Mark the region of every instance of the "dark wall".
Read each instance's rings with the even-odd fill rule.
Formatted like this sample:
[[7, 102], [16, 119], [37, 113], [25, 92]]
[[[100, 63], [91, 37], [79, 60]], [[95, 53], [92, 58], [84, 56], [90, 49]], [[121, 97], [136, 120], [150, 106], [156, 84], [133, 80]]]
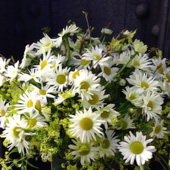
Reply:
[[40, 28], [47, 27], [51, 28], [50, 36], [55, 36], [67, 25], [67, 21], [71, 19], [77, 23], [77, 26], [81, 27], [85, 30], [87, 28], [85, 19], [82, 11], [88, 12], [90, 25], [95, 27], [95, 29], [92, 36], [100, 36], [100, 30], [110, 22], [111, 22], [110, 28], [114, 31], [113, 34], [116, 35], [122, 31], [120, 30], [126, 29], [133, 30], [138, 29], [136, 37], [142, 40], [150, 47], [152, 46], [161, 48], [164, 52], [164, 56], [168, 58], [170, 55], [169, 45], [170, 47], [170, 13], [168, 12], [169, 8], [169, 0], [0, 0], [0, 54], [1, 54], [8, 58], [12, 55], [17, 59], [21, 59], [26, 44], [30, 44], [39, 40], [43, 36]]

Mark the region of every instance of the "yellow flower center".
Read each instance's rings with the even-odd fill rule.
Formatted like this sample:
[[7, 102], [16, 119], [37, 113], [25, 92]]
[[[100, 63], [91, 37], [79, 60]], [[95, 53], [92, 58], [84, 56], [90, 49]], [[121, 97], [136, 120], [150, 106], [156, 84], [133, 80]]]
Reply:
[[99, 100], [99, 99], [98, 95], [94, 94], [91, 96], [93, 98], [87, 101], [92, 105], [95, 105]]
[[109, 117], [110, 113], [106, 111], [105, 111], [101, 113], [100, 117], [105, 119]]
[[136, 66], [140, 66], [140, 63], [138, 61], [134, 61], [133, 64]]
[[104, 72], [106, 75], [110, 75], [111, 73], [111, 72], [110, 68], [106, 67], [104, 67]]
[[77, 71], [75, 71], [72, 75], [73, 78], [76, 79], [76, 76], [80, 76], [79, 72]]
[[138, 108], [137, 111], [138, 114], [141, 114], [142, 112], [142, 108]]
[[143, 144], [137, 141], [135, 142], [133, 142], [130, 147], [130, 149], [132, 153], [137, 155], [138, 154], [142, 153], [144, 149]]
[[40, 112], [41, 112], [41, 104], [38, 100], [35, 105], [36, 109]]
[[63, 84], [66, 82], [66, 76], [64, 75], [58, 75], [56, 81], [58, 82], [56, 83]]
[[86, 65], [90, 63], [91, 62], [84, 59], [81, 60], [81, 65]]
[[5, 112], [2, 108], [1, 113], [1, 117], [5, 116]]
[[19, 127], [14, 127], [13, 130], [13, 134], [17, 137], [19, 137], [19, 135], [21, 128]]
[[122, 120], [120, 120], [117, 125], [119, 127], [124, 130], [125, 129], [127, 129], [128, 125], [128, 123], [126, 121]]
[[43, 62], [42, 60], [40, 67], [41, 65], [41, 69], [42, 71], [47, 64], [47, 61], [45, 59]]
[[84, 130], [88, 130], [92, 129], [93, 125], [93, 121], [89, 118], [85, 118], [81, 120], [80, 124], [82, 129]]
[[156, 126], [154, 131], [157, 135], [161, 130], [161, 125], [157, 125], [159, 126]]
[[49, 43], [45, 45], [46, 47], [50, 46], [51, 43]]
[[29, 126], [34, 127], [36, 125], [37, 121], [36, 119], [29, 119], [28, 121], [28, 125], [31, 125]]
[[102, 148], [104, 149], [108, 149], [110, 146], [110, 141], [107, 139], [105, 139], [102, 143]]
[[161, 65], [158, 69], [159, 73], [163, 74], [163, 67]]
[[51, 67], [54, 68], [56, 67], [56, 64], [55, 64]]
[[34, 76], [36, 75], [31, 75], [32, 78], [36, 77]]
[[149, 101], [147, 105], [148, 108], [149, 106], [149, 110], [152, 111], [153, 109], [153, 105], [151, 101]]
[[33, 103], [32, 100], [29, 100], [27, 104], [28, 107], [33, 107]]
[[25, 138], [26, 141], [31, 141], [32, 137], [30, 135], [26, 135]]
[[166, 74], [167, 82], [170, 83], [170, 76], [167, 72]]
[[131, 94], [129, 98], [129, 100], [133, 100], [137, 98], [136, 97], [134, 94]]
[[99, 60], [100, 58], [101, 57], [97, 55], [93, 55], [93, 57], [95, 60]]
[[88, 155], [90, 151], [90, 148], [88, 146], [84, 145], [83, 146], [82, 145], [78, 151], [79, 154], [82, 155]]
[[41, 90], [39, 91], [41, 95], [46, 95], [46, 90]]
[[84, 90], [88, 91], [88, 89], [90, 86], [88, 82], [84, 81], [80, 83], [80, 89], [84, 89]]
[[150, 86], [145, 82], [142, 82], [141, 85], [141, 87], [146, 89]]

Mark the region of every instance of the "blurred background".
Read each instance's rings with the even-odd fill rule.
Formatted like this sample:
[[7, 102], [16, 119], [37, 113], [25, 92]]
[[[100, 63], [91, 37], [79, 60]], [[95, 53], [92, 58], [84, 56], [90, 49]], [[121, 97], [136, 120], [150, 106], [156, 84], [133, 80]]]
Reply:
[[169, 0], [0, 0], [0, 52], [4, 57], [9, 58], [12, 56], [17, 59], [21, 59], [26, 45], [37, 41], [43, 37], [42, 28], [46, 27], [50, 28], [49, 36], [52, 37], [57, 36], [67, 24], [68, 19], [76, 22], [77, 26], [81, 27], [85, 31], [87, 27], [84, 15], [82, 11], [88, 12], [89, 22], [91, 26], [95, 28], [93, 32], [92, 36], [100, 36], [101, 29], [111, 23], [109, 28], [113, 30], [113, 35], [116, 36], [124, 29], [133, 30], [137, 29], [137, 35], [134, 37], [140, 39], [150, 47], [159, 47], [164, 53], [164, 57], [170, 58], [170, 23]]

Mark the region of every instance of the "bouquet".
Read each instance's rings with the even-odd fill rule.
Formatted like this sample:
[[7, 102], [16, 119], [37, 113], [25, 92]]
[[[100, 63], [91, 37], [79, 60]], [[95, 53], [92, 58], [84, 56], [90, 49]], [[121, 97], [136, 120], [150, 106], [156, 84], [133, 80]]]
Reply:
[[[60, 167], [69, 170], [88, 170], [135, 169], [145, 169], [149, 170], [155, 161], [159, 163], [162, 168], [169, 168], [169, 148], [170, 144], [169, 139], [170, 134], [168, 130], [170, 127], [169, 115], [170, 107], [169, 99], [170, 95], [170, 74], [169, 61], [162, 56], [162, 51], [156, 48], [149, 49], [142, 41], [133, 38], [137, 31], [123, 31], [116, 37], [111, 36], [112, 30], [104, 27], [101, 31], [101, 37], [92, 37], [93, 28], [89, 27], [85, 32], [72, 23], [61, 31], [56, 38], [50, 38], [45, 32], [43, 38], [36, 43], [26, 46], [23, 58], [21, 62], [10, 59], [0, 58], [0, 126], [2, 130], [1, 136], [4, 140], [3, 144], [8, 149], [5, 153], [4, 158], [0, 158], [2, 170], [11, 169], [16, 166], [23, 170], [27, 169], [27, 165], [34, 167], [29, 160], [36, 159], [40, 156], [43, 162], [53, 161], [54, 155], [63, 160]], [[16, 153], [20, 153], [18, 157], [13, 160], [11, 156]]]

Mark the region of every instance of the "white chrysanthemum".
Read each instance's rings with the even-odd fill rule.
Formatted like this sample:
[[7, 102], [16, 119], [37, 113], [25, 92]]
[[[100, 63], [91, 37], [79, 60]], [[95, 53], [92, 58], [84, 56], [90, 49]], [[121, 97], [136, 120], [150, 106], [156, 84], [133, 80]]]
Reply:
[[147, 54], [143, 55], [140, 54], [136, 55], [133, 59], [131, 63], [132, 67], [133, 65], [134, 67], [144, 71], [147, 71], [149, 68], [151, 63], [149, 59], [148, 60], [148, 55]]
[[139, 93], [138, 89], [134, 87], [125, 86], [127, 87], [124, 89], [123, 88], [123, 92], [125, 95], [127, 100], [128, 100], [136, 106], [141, 106], [143, 102], [142, 103], [141, 93]]
[[9, 103], [6, 103], [5, 105], [5, 100], [4, 102], [1, 98], [0, 101], [0, 126], [1, 128], [5, 128], [5, 125], [6, 117], [8, 113]]
[[105, 106], [103, 105], [102, 105], [98, 108], [96, 109], [98, 110], [97, 113], [100, 114], [100, 118], [105, 122], [103, 123], [106, 129], [108, 128], [108, 123], [109, 123], [111, 122], [113, 118], [118, 118], [116, 117], [120, 115], [116, 110], [115, 112], [114, 107], [115, 105], [113, 104], [109, 104]]
[[18, 73], [18, 80], [21, 81], [27, 82], [28, 81], [32, 79], [37, 82], [40, 82], [37, 74], [38, 73], [38, 69], [36, 68], [32, 68], [34, 69], [28, 70], [29, 74], [23, 73], [22, 71], [19, 75]]
[[83, 101], [85, 99], [89, 100], [91, 95], [93, 94], [90, 92], [98, 89], [96, 88], [100, 86], [99, 82], [100, 84], [100, 79], [91, 72], [88, 71], [88, 70], [82, 69], [84, 70], [80, 70], [78, 73], [74, 73], [78, 75], [76, 76], [75, 74], [74, 86], [75, 92], [79, 93]]
[[93, 47], [93, 45], [91, 50], [87, 49], [86, 48], [86, 53], [83, 54], [83, 58], [81, 58], [86, 60], [90, 61], [88, 60], [92, 61], [94, 69], [95, 68], [99, 65], [102, 66], [108, 66], [109, 68], [108, 59], [109, 61], [111, 57], [105, 57], [105, 54], [104, 57], [102, 52], [103, 50], [97, 46]]
[[166, 66], [166, 58], [163, 58], [163, 60], [160, 56], [158, 59], [152, 59], [152, 63], [154, 64], [150, 65], [150, 67], [151, 69], [154, 74], [154, 76], [156, 76], [158, 78], [162, 77], [162, 75], [164, 72], [164, 70], [165, 72], [167, 67]]
[[83, 106], [86, 108], [93, 107], [93, 108], [95, 107], [96, 108], [100, 106], [102, 104], [103, 104], [104, 99], [108, 97], [108, 95], [105, 95], [105, 89], [104, 91], [102, 87], [98, 88], [97, 90], [93, 91], [91, 91], [91, 95], [89, 100], [85, 99], [83, 99]]
[[5, 79], [4, 76], [3, 77], [0, 73], [0, 88], [2, 86]]
[[49, 79], [47, 83], [50, 85], [52, 85], [56, 87], [57, 90], [58, 88], [58, 91], [63, 91], [63, 88], [67, 86], [68, 84], [68, 80], [69, 68], [66, 67], [64, 70], [62, 67], [62, 65], [58, 65], [60, 66], [56, 67], [55, 72], [51, 74], [51, 78]]
[[100, 152], [100, 157], [109, 156], [113, 156], [115, 155], [116, 147], [117, 149], [117, 144], [120, 140], [116, 138], [118, 137], [113, 135], [115, 134], [112, 130], [108, 130], [107, 132], [106, 130], [106, 137], [102, 136], [104, 137], [100, 140], [102, 140], [100, 143], [99, 154]]
[[158, 89], [159, 82], [155, 80], [154, 79], [154, 78], [150, 76], [149, 78], [146, 73], [144, 73], [141, 71], [137, 69], [133, 72], [133, 74], [128, 78], [127, 79], [127, 80], [130, 84], [135, 86], [137, 89], [138, 87], [138, 91], [142, 93], [142, 92], [147, 91], [157, 91]]
[[9, 63], [10, 59], [9, 59], [6, 61], [7, 60], [1, 57], [0, 58], [0, 73], [3, 73], [6, 69], [5, 68], [8, 63]]
[[27, 126], [30, 128], [35, 129], [44, 127], [47, 123], [44, 121], [46, 121], [45, 118], [38, 113], [36, 112], [32, 112], [31, 113], [27, 113], [23, 114], [25, 115], [27, 119], [26, 118], [27, 124]]
[[71, 154], [76, 157], [73, 158], [75, 159], [80, 158], [80, 162], [82, 165], [87, 162], [90, 163], [91, 163], [91, 160], [95, 161], [96, 157], [97, 154], [99, 149], [96, 146], [95, 148], [93, 143], [88, 144], [90, 143], [82, 143], [79, 141], [72, 140], [72, 141], [74, 144], [73, 146], [72, 144], [68, 146], [70, 149], [75, 150], [70, 153]]
[[[30, 45], [26, 45], [23, 58], [21, 62], [20, 67], [22, 69], [26, 67], [31, 63], [31, 58], [35, 58], [33, 57], [35, 57], [35, 52], [33, 50], [34, 47], [33, 44], [32, 45], [28, 46]], [[30, 58], [28, 57], [32, 57]]]
[[51, 56], [50, 60], [51, 58], [51, 60], [50, 64], [53, 69], [55, 70], [57, 66], [58, 67], [61, 63], [62, 64], [68, 59], [66, 57], [59, 54], [57, 56], [53, 56], [55, 55]]
[[116, 125], [116, 129], [120, 130], [121, 128], [121, 130], [132, 129], [136, 128], [133, 123], [133, 120], [129, 117], [131, 116], [126, 115], [126, 116], [118, 121]]
[[162, 138], [164, 137], [164, 134], [169, 133], [165, 130], [167, 130], [166, 126], [165, 128], [163, 124], [164, 124], [164, 121], [163, 120], [159, 121], [157, 118], [155, 121], [155, 126], [154, 124], [153, 130], [150, 134], [151, 137]]
[[165, 80], [160, 80], [159, 83], [161, 91], [160, 94], [163, 98], [165, 95], [170, 96], [170, 83], [169, 83]]
[[162, 110], [162, 106], [161, 106], [163, 103], [163, 98], [159, 95], [154, 93], [148, 92], [147, 91], [146, 95], [144, 95], [142, 96], [143, 100], [143, 107], [142, 105], [143, 110], [143, 114], [147, 116], [147, 121], [148, 121], [153, 118], [158, 118], [158, 115], [161, 114]]
[[109, 60], [108, 61], [109, 68], [108, 66], [101, 66], [101, 68], [102, 72], [97, 75], [99, 76], [103, 76], [103, 77], [106, 81], [111, 82], [113, 78], [117, 73], [119, 69], [116, 67], [112, 67], [113, 65], [113, 61]]
[[70, 127], [70, 131], [73, 136], [80, 139], [82, 143], [90, 142], [92, 139], [96, 140], [96, 135], [100, 137], [104, 134], [101, 132], [101, 128], [100, 125], [104, 122], [100, 119], [99, 118], [100, 115], [95, 112], [92, 112], [92, 110], [90, 107], [89, 110], [84, 109], [84, 112], [80, 111], [79, 113], [77, 110], [76, 115], [70, 115], [70, 122], [72, 122], [72, 124], [68, 127]]
[[29, 112], [29, 113], [34, 111], [38, 112], [41, 111], [41, 107], [40, 98], [36, 93], [35, 91], [30, 92], [26, 91], [23, 95], [20, 96], [20, 100], [18, 100], [18, 104], [15, 105], [15, 109], [18, 110], [18, 114], [24, 114], [25, 112]]
[[163, 76], [168, 84], [170, 85], [170, 68], [168, 68], [163, 72]]
[[59, 47], [61, 45], [62, 41], [62, 39], [60, 38], [55, 39], [51, 39], [47, 34], [44, 34], [44, 37], [42, 39], [41, 38], [39, 42], [33, 44], [33, 45], [37, 50], [36, 55], [39, 55], [44, 53], [52, 49], [54, 46]]
[[27, 134], [24, 130], [26, 129], [27, 125], [26, 120], [20, 118], [20, 115], [13, 115], [13, 117], [8, 117], [8, 122], [10, 122], [6, 124], [6, 128], [3, 132], [3, 137], [5, 137], [8, 142], [9, 146], [8, 147], [10, 151], [13, 147], [17, 147], [19, 153], [25, 153], [25, 149], [27, 153], [28, 152], [30, 141], [29, 143], [29, 138], [30, 140], [32, 134], [28, 133]]
[[6, 70], [5, 76], [9, 78], [10, 82], [11, 81], [15, 78], [16, 78], [18, 73], [18, 69], [19, 61], [18, 61], [13, 65], [15, 66], [9, 65]]
[[118, 146], [119, 150], [122, 154], [124, 157], [126, 163], [129, 162], [131, 163], [129, 164], [134, 164], [135, 159], [138, 166], [140, 166], [145, 164], [145, 162], [152, 158], [152, 152], [155, 152], [156, 150], [154, 146], [148, 146], [146, 145], [154, 140], [152, 139], [150, 139], [146, 140], [146, 136], [143, 136], [142, 132], [136, 132], [136, 136], [134, 136], [130, 131], [130, 135], [124, 137], [125, 142], [120, 142], [120, 145]]
[[62, 37], [67, 34], [72, 35], [78, 32], [78, 27], [74, 24], [72, 24], [68, 27], [67, 25], [65, 29], [64, 27], [62, 32], [58, 34], [61, 38]]

